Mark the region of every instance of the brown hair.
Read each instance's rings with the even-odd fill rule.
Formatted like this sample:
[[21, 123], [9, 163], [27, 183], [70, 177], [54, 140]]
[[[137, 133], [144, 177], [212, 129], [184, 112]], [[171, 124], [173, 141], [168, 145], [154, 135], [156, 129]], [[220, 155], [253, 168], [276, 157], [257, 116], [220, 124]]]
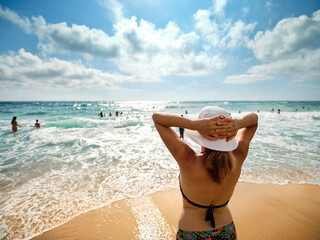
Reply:
[[206, 168], [211, 177], [212, 177], [213, 181], [219, 183], [217, 184], [221, 184], [223, 179], [234, 169], [236, 161], [234, 156], [232, 152], [230, 151], [226, 152], [222, 151], [219, 151], [208, 149], [204, 152], [204, 154], [206, 158]]

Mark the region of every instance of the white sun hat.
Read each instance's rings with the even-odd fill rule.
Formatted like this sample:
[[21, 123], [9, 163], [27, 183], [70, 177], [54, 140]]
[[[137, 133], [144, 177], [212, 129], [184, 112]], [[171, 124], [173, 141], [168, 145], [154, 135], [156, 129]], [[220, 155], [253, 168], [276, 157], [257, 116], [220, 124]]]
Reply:
[[[237, 148], [238, 146], [238, 141], [236, 137], [231, 140], [227, 142], [226, 139], [213, 140], [209, 140], [202, 136], [199, 132], [194, 130], [187, 129], [185, 130], [188, 136], [196, 143], [200, 145], [209, 149], [220, 151], [231, 151]], [[225, 109], [215, 106], [208, 106], [203, 108], [200, 112], [198, 116], [198, 119], [212, 118], [218, 115], [222, 115], [226, 117], [231, 118], [231, 115]]]

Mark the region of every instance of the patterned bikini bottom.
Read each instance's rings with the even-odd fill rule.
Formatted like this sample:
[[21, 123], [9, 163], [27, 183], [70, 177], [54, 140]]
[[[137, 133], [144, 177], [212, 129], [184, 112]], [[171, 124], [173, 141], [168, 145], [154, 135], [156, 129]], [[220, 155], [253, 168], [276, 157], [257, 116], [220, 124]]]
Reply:
[[237, 239], [235, 227], [234, 222], [231, 222], [231, 223], [225, 226], [218, 229], [207, 231], [202, 231], [188, 232], [181, 230], [178, 226], [178, 230], [176, 236], [176, 240], [235, 240]]

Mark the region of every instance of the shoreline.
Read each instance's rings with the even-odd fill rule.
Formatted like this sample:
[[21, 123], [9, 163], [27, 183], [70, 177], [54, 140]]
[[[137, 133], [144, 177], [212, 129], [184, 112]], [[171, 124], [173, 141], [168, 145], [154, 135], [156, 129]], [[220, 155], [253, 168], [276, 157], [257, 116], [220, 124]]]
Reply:
[[[3, 224], [0, 231], [7, 234], [6, 239], [28, 239], [35, 235], [64, 224], [82, 213], [105, 206], [121, 198], [134, 197], [179, 186], [177, 180], [179, 168], [160, 138], [154, 127], [150, 114], [155, 111], [164, 111], [181, 115], [187, 110], [190, 118], [196, 117], [199, 110], [208, 105], [217, 105], [228, 109], [236, 119], [247, 112], [259, 110], [259, 128], [253, 141], [245, 164], [242, 169], [241, 180], [247, 182], [284, 184], [291, 183], [307, 183], [320, 185], [319, 158], [319, 138], [320, 102], [308, 104], [300, 101], [292, 104], [285, 102], [238, 102], [204, 101], [182, 102], [171, 101], [131, 102], [89, 102], [84, 104], [72, 101], [61, 103], [52, 100], [52, 103], [2, 104], [2, 131], [3, 153], [1, 157], [3, 174], [2, 191], [3, 200], [1, 204]], [[119, 118], [98, 118], [98, 112], [110, 112], [123, 111], [124, 116]], [[18, 116], [18, 121], [23, 127], [14, 135], [11, 130], [10, 122], [13, 115]], [[42, 127], [40, 131], [31, 129], [36, 118], [39, 118]], [[186, 137], [186, 142], [198, 152], [200, 147]], [[270, 113], [270, 108], [281, 109], [281, 115]], [[130, 214], [132, 206], [126, 208]], [[135, 218], [134, 226], [137, 226]]]
[[[239, 182], [237, 185], [229, 204], [237, 230], [238, 239], [242, 240], [265, 239], [316, 239], [320, 234], [320, 230], [318, 227], [318, 221], [320, 221], [320, 186], [308, 184], [291, 184], [282, 185], [249, 183]], [[30, 238], [35, 240], [48, 239], [175, 239], [178, 220], [182, 206], [182, 199], [179, 189], [175, 188], [146, 195], [136, 199], [124, 199], [79, 215], [69, 221], [58, 226], [41, 234]]]

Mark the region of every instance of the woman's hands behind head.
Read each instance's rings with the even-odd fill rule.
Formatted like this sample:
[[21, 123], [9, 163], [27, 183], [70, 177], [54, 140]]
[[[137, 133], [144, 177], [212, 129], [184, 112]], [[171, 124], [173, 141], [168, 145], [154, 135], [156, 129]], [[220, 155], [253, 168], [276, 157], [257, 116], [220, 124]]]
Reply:
[[226, 138], [228, 142], [229, 141], [232, 140], [236, 135], [238, 130], [237, 121], [233, 119], [229, 118], [226, 117], [222, 115], [219, 115], [209, 119], [201, 119], [197, 120], [197, 131], [204, 137], [209, 140], [215, 140], [222, 139]]
[[216, 132], [220, 135], [221, 133], [221, 138], [226, 138], [226, 140], [227, 142], [231, 140], [236, 136], [240, 126], [237, 119], [228, 118], [224, 118], [223, 121], [219, 121], [217, 124], [220, 126], [227, 126], [227, 128], [223, 129], [217, 129]]

